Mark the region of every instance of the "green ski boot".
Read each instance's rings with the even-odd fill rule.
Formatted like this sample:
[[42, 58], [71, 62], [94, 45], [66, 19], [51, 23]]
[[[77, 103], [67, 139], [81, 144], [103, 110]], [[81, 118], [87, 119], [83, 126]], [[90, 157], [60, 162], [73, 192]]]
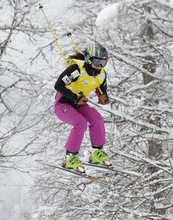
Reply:
[[107, 166], [111, 166], [112, 164], [108, 156], [103, 150], [99, 149], [95, 150], [94, 150], [91, 155], [90, 160], [91, 163], [103, 165]]
[[65, 164], [64, 166], [69, 169], [73, 169], [73, 170], [83, 173], [85, 172], [85, 169], [82, 162], [80, 160], [77, 155], [71, 154], [67, 155], [66, 154], [65, 160]]

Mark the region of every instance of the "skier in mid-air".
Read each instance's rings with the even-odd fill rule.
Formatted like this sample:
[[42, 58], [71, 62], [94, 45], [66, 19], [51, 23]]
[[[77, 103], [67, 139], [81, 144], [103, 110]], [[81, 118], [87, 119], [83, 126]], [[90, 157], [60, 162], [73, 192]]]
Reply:
[[55, 88], [57, 91], [55, 106], [55, 113], [59, 119], [68, 124], [73, 126], [65, 146], [66, 150], [66, 153], [64, 165], [66, 168], [73, 169], [80, 172], [85, 172], [83, 164], [79, 158], [78, 155], [84, 134], [87, 128], [87, 123], [89, 123], [89, 131], [91, 140], [92, 148], [92, 152], [90, 158], [90, 162], [104, 165], [108, 166], [112, 165], [107, 154], [103, 151], [103, 147], [105, 143], [105, 130], [104, 121], [100, 113], [96, 109], [91, 107], [87, 104], [88, 100], [88, 96], [91, 92], [95, 90], [99, 100], [99, 103], [104, 105], [110, 102], [110, 100], [107, 94], [106, 73], [104, 69], [107, 63], [108, 58], [108, 54], [106, 50], [102, 45], [98, 44], [90, 44], [86, 49], [84, 53], [77, 52], [76, 54], [71, 56], [70, 58], [72, 62], [71, 65], [66, 68], [59, 77], [55, 84]]

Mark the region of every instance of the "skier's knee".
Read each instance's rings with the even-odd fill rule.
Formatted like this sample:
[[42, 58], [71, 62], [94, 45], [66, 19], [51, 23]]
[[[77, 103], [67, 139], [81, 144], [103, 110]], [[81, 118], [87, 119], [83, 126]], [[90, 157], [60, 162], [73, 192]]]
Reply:
[[79, 130], [84, 132], [85, 130], [86, 132], [87, 126], [87, 122], [84, 118], [76, 122], [75, 127], [77, 127]]
[[104, 120], [101, 114], [99, 112], [94, 118], [95, 123], [96, 122], [100, 122], [98, 123], [103, 122], [104, 122]]
[[87, 122], [84, 118], [84, 120], [82, 120], [81, 125], [82, 129], [84, 130], [82, 131], [86, 131], [87, 127]]

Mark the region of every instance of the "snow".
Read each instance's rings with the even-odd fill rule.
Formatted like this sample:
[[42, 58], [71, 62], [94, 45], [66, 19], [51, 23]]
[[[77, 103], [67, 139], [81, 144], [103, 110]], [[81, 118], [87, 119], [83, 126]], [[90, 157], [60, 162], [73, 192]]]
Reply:
[[83, 155], [83, 161], [88, 161], [89, 155], [90, 157], [90, 153], [87, 149], [87, 151], [84, 151], [83, 153], [84, 157]]
[[119, 8], [121, 4], [121, 3], [117, 2], [119, 3], [115, 3], [107, 6], [102, 9], [99, 13], [96, 20], [96, 26], [101, 27], [107, 26], [110, 22], [113, 22], [116, 27], [118, 24], [118, 20]]
[[113, 114], [114, 115], [121, 117], [122, 119], [126, 119], [128, 121], [134, 122], [134, 123], [142, 126], [147, 127], [156, 131], [161, 131], [167, 133], [168, 135], [170, 134], [170, 130], [168, 129], [161, 128], [153, 124], [143, 121], [139, 120], [135, 120], [134, 118], [129, 115], [126, 115], [128, 114], [122, 112], [121, 110], [121, 112], [117, 110], [110, 110], [112, 109], [108, 106], [103, 106], [102, 109]]
[[38, 219], [38, 220], [45, 216], [51, 216], [56, 212], [57, 208], [55, 205], [55, 207], [51, 206], [50, 207], [48, 206], [41, 206], [43, 207], [39, 207], [39, 209], [38, 209], [36, 214], [33, 215], [33, 219]]
[[[173, 46], [172, 44], [169, 48], [170, 52], [171, 52], [171, 56], [173, 56]], [[172, 7], [173, 7], [173, 6], [172, 5]]]
[[171, 128], [170, 131], [169, 135], [171, 140], [172, 138], [173, 140], [173, 128]]
[[170, 0], [170, 7], [173, 8], [173, 0]]
[[169, 7], [173, 8], [173, 0], [154, 0], [157, 2], [168, 7]]
[[1, 205], [0, 210], [2, 209], [0, 219], [5, 220], [16, 219], [20, 219], [24, 212], [29, 211], [31, 200], [28, 200], [26, 196], [29, 191], [29, 187], [27, 187], [32, 185], [31, 179], [29, 178], [27, 174], [20, 174], [14, 170], [3, 175], [1, 173], [0, 185], [1, 197], [1, 201], [0, 199]]
[[[133, 140], [135, 144], [135, 138], [138, 139], [139, 145], [140, 146], [140, 135], [142, 134], [142, 138], [151, 140], [155, 139], [167, 143], [167, 140], [171, 141], [173, 138], [173, 129], [167, 127], [171, 127], [171, 123], [169, 120], [170, 126], [158, 126], [144, 121], [142, 117], [137, 117], [133, 111], [143, 111], [145, 115], [147, 111], [153, 112], [153, 114], [161, 116], [165, 114], [165, 121], [170, 119], [166, 117], [166, 113], [173, 113], [173, 109], [161, 104], [160, 104], [156, 110], [154, 106], [143, 105], [142, 98], [137, 101], [125, 98], [138, 91], [145, 91], [164, 79], [165, 70], [163, 66], [163, 72], [155, 72], [156, 79], [146, 85], [133, 83], [132, 86], [125, 88], [118, 88], [119, 90], [124, 89], [123, 95], [121, 96], [122, 93], [114, 94], [110, 94], [113, 100], [128, 108], [127, 113], [123, 108], [121, 109], [115, 107], [113, 110], [110, 106], [100, 106], [90, 100], [90, 104], [97, 106], [99, 110], [110, 116], [106, 118], [113, 128], [109, 129], [107, 134], [111, 136], [109, 144], [110, 144], [112, 153], [117, 156], [115, 161], [118, 166], [122, 165], [123, 158], [128, 161], [128, 165], [133, 169], [131, 165], [135, 165], [135, 163], [140, 163], [147, 167], [149, 165], [158, 169], [158, 171], [148, 177], [148, 181], [147, 184], [143, 184], [143, 187], [157, 182], [152, 180], [153, 177], [161, 174], [170, 176], [172, 175], [171, 164], [171, 160], [166, 162], [158, 161], [146, 158], [148, 155], [143, 156], [134, 150], [129, 150], [130, 147], [133, 147]], [[104, 177], [111, 181], [114, 181], [116, 189], [117, 190], [109, 188], [106, 193], [112, 198], [100, 199], [102, 190], [97, 185], [91, 184], [92, 186], [87, 182], [80, 180], [76, 182], [77, 178], [72, 181], [70, 176], [63, 177], [55, 172], [57, 176], [52, 175], [53, 170], [47, 170], [47, 175], [49, 171], [51, 182], [48, 178], [43, 184], [48, 184], [48, 192], [44, 189], [44, 195], [39, 196], [51, 197], [54, 189], [55, 195], [52, 200], [46, 201], [44, 205], [38, 201], [39, 208], [35, 212], [33, 216], [33, 220], [50, 219], [56, 219], [56, 214], [62, 210], [57, 203], [53, 204], [55, 198], [67, 204], [72, 204], [71, 208], [73, 208], [75, 212], [79, 210], [83, 211], [84, 210], [93, 215], [94, 211], [101, 212], [111, 211], [111, 203], [115, 202], [119, 203], [119, 207], [126, 212], [126, 215], [132, 220], [136, 217], [133, 215], [143, 216], [147, 216], [150, 214], [144, 210], [141, 214], [138, 210], [132, 208], [142, 206], [143, 201], [139, 202], [135, 205], [126, 209], [119, 202], [121, 195], [126, 197], [123, 202], [129, 204], [132, 197], [131, 193], [131, 189], [127, 187], [128, 193], [123, 192], [129, 179], [122, 176], [107, 173]], [[23, 220], [22, 215], [24, 211], [31, 212], [30, 207], [26, 201], [26, 194], [28, 190], [25, 186], [28, 181], [27, 178], [24, 178], [24, 174], [19, 177], [12, 171], [7, 178], [1, 179], [1, 197], [0, 206], [1, 218], [10, 220], [19, 219]], [[67, 137], [66, 131], [70, 130], [61, 123], [61, 131], [56, 134], [56, 127], [54, 126], [50, 127], [48, 122], [47, 130], [43, 130], [41, 134], [36, 135], [42, 145], [44, 142], [46, 149], [46, 154], [48, 160], [53, 162], [57, 159], [57, 155], [62, 153], [60, 147], [62, 147]], [[104, 6], [98, 15], [96, 21], [97, 31], [100, 27], [107, 28], [112, 22], [115, 29], [118, 28], [120, 10], [122, 3], [118, 2], [110, 5]], [[44, 97], [49, 95], [54, 101], [53, 90], [54, 81], [47, 79], [46, 75], [51, 74], [51, 67], [50, 70], [46, 70], [42, 76], [42, 78], [46, 78], [42, 83], [42, 92], [40, 96], [38, 96], [44, 103]], [[118, 59], [129, 65], [133, 66], [135, 70], [145, 73], [152, 76], [152, 74], [129, 58], [127, 53], [119, 52], [112, 54]], [[52, 16], [54, 12], [58, 14], [60, 10], [59, 5], [57, 1], [47, 1], [45, 9], [47, 14]], [[21, 138], [15, 137], [8, 142], [14, 152], [18, 147], [20, 145], [27, 140], [28, 136], [23, 135]], [[169, 186], [159, 189], [152, 194], [144, 189], [138, 191], [143, 191], [144, 195], [150, 198], [154, 195], [162, 192], [166, 192], [173, 188], [173, 184], [169, 184]], [[136, 136], [131, 136], [132, 130], [132, 126], [144, 127], [149, 133], [136, 133]], [[130, 76], [128, 71], [122, 71], [120, 68], [120, 74], [116, 74], [122, 76], [122, 82], [120, 78], [117, 79], [118, 83], [121, 83]], [[63, 198], [58, 197], [57, 191], [64, 187], [64, 188], [68, 190], [68, 196]], [[120, 129], [118, 125], [117, 126], [112, 123], [112, 119], [116, 120], [120, 123], [124, 120], [124, 128]], [[9, 125], [3, 123], [3, 117], [0, 122], [3, 126], [0, 132], [5, 133]], [[129, 138], [131, 138], [129, 149], [124, 134], [124, 130], [126, 130]], [[4, 86], [9, 85], [13, 82], [14, 78], [8, 78]], [[88, 160], [89, 156], [89, 150], [84, 151], [84, 160]], [[173, 57], [173, 47], [170, 42], [168, 51]], [[102, 173], [97, 170], [89, 170], [93, 175], [94, 171], [98, 175], [105, 175]], [[78, 207], [74, 200], [79, 200], [79, 197], [82, 201], [80, 206]], [[86, 139], [84, 145], [86, 145], [84, 149], [88, 149], [89, 139]], [[89, 215], [84, 213], [83, 217], [79, 218], [82, 220], [86, 220]], [[123, 47], [115, 41], [113, 46], [118, 48]], [[66, 213], [63, 213], [63, 216], [68, 215], [68, 211], [72, 213], [68, 206]], [[165, 178], [160, 178], [158, 182], [164, 184]], [[36, 81], [34, 86], [39, 87], [40, 81]], [[98, 215], [91, 219], [96, 220], [101, 219]], [[132, 181], [129, 185], [135, 188], [136, 186]], [[56, 181], [60, 181], [64, 184], [56, 185]], [[169, 2], [170, 7], [173, 7], [173, 0]], [[172, 75], [167, 78], [168, 82], [172, 80]], [[116, 212], [116, 204], [113, 208], [112, 213]], [[113, 75], [117, 67], [118, 70], [120, 64], [118, 64], [113, 71]], [[130, 55], [137, 56], [137, 53], [134, 54], [129, 50]], [[160, 203], [159, 207], [166, 207], [164, 204]], [[142, 145], [142, 150], [145, 155], [145, 149]], [[88, 201], [95, 204], [89, 206]], [[98, 202], [98, 210], [94, 210], [97, 204]], [[73, 201], [66, 202], [71, 197]], [[164, 4], [164, 0], [157, 1]], [[21, 105], [18, 109], [19, 115], [20, 113]], [[136, 182], [140, 189], [140, 182]], [[172, 219], [171, 214], [166, 217]], [[147, 54], [141, 53], [138, 54], [145, 56]], [[66, 6], [65, 1], [63, 1], [63, 6]], [[34, 203], [34, 201], [29, 198], [30, 202]], [[43, 106], [40, 106], [40, 114]], [[85, 205], [84, 201], [87, 201], [87, 206]], [[49, 69], [49, 62], [46, 67]], [[134, 204], [137, 195], [135, 194]], [[28, 185], [32, 186], [32, 181]], [[116, 185], [119, 181], [121, 185]], [[134, 162], [129, 165], [131, 160]], [[49, 115], [50, 118], [55, 116]], [[33, 148], [37, 147], [36, 143]], [[58, 9], [54, 6], [58, 5]], [[64, 49], [68, 51], [68, 47]], [[115, 149], [111, 147], [115, 145]], [[73, 192], [75, 186], [75, 194]], [[118, 196], [118, 200], [114, 199]], [[45, 115], [50, 113], [45, 112]], [[126, 126], [130, 128], [129, 131]], [[46, 180], [45, 174], [43, 176]], [[24, 162], [21, 163], [25, 166]], [[113, 43], [104, 41], [107, 43]], [[57, 70], [57, 76], [59, 73]], [[119, 143], [116, 146], [115, 143]]]
[[[26, 160], [22, 158], [19, 159], [22, 166], [21, 168], [22, 172], [18, 172], [15, 168], [15, 163], [8, 164], [14, 168], [14, 170], [8, 169], [6, 173], [0, 173], [0, 196], [1, 194], [0, 203], [0, 220], [18, 220], [31, 219], [31, 216], [27, 218], [25, 215], [27, 213], [31, 213], [34, 205], [34, 201], [32, 197], [29, 193], [33, 185], [33, 178], [31, 177], [29, 172], [36, 166], [31, 157], [30, 159], [26, 158]], [[10, 62], [14, 62], [16, 65], [20, 63], [21, 65], [21, 69], [27, 68], [28, 62], [25, 67], [22, 62], [28, 58], [28, 57], [33, 55], [33, 47], [27, 41], [22, 34], [16, 34], [13, 38], [12, 43], [10, 39], [10, 49], [14, 46], [16, 50], [11, 49], [9, 55], [7, 52], [3, 57], [3, 65], [8, 67]], [[64, 9], [72, 0], [63, 0], [65, 1], [57, 0], [42, 0], [40, 4], [43, 4], [45, 10], [48, 17], [49, 18], [60, 15]], [[3, 40], [3, 34], [2, 30], [7, 28], [7, 33], [10, 26], [10, 18], [14, 12], [7, 10], [5, 11], [6, 7], [9, 3], [9, 1], [1, 1], [0, 6], [0, 10], [4, 12], [1, 21], [1, 26], [0, 30], [1, 34], [1, 39], [0, 46]], [[13, 139], [8, 138], [10, 153], [17, 151], [23, 144], [25, 141], [29, 140], [27, 135], [19, 134], [18, 137], [14, 136]], [[8, 76], [4, 76], [1, 69], [1, 74], [0, 78], [1, 82], [1, 88], [9, 87], [13, 84], [16, 84], [16, 87], [21, 87], [25, 86], [17, 84], [18, 80], [19, 80], [17, 74], [9, 74]], [[0, 130], [1, 134], [8, 134], [8, 131], [12, 124], [17, 122], [17, 117], [10, 121], [12, 122], [7, 122], [6, 118], [1, 118], [1, 123]], [[50, 90], [51, 87], [53, 91], [53, 81], [45, 81], [44, 84], [45, 93]], [[51, 215], [54, 211], [54, 209], [50, 207], [43, 207], [45, 210], [46, 215]], [[5, 113], [5, 108], [1, 102], [0, 109], [1, 115]], [[37, 15], [44, 23], [44, 18], [41, 13], [38, 9]], [[16, 108], [20, 115], [22, 115], [22, 106], [17, 106]], [[26, 32], [32, 30], [28, 28], [19, 25], [19, 31], [22, 27]], [[15, 111], [14, 107], [10, 105], [10, 108], [7, 103], [6, 105], [8, 109], [12, 109], [11, 112]], [[18, 96], [17, 92], [10, 97], [14, 100]], [[2, 158], [0, 156], [0, 164], [3, 171], [3, 164], [6, 165], [1, 160]], [[29, 106], [29, 100], [23, 102], [24, 106]], [[33, 1], [35, 5], [34, 7], [38, 8], [38, 3]], [[24, 78], [31, 77], [24, 74], [22, 77]], [[20, 94], [20, 99], [23, 99], [24, 91], [23, 94]], [[26, 162], [27, 160], [31, 160], [32, 165]], [[31, 114], [31, 119], [34, 114], [35, 109]], [[38, 19], [37, 23], [39, 28], [40, 22]], [[25, 10], [26, 14], [28, 10], [26, 5]], [[21, 8], [20, 7], [16, 13], [20, 12]], [[15, 5], [16, 1], [15, 1], [10, 5]], [[36, 19], [36, 15], [32, 19], [32, 21]], [[9, 25], [3, 25], [3, 23], [9, 23]], [[50, 72], [46, 71], [46, 74], [51, 74]], [[0, 152], [4, 146], [1, 145]], [[35, 68], [33, 72], [38, 72]], [[24, 171], [26, 167], [28, 173]], [[39, 212], [44, 212], [40, 208]], [[5, 153], [9, 154], [8, 153], [7, 149]], [[6, 96], [4, 100], [6, 103]], [[3, 93], [1, 93], [1, 94], [3, 98]], [[3, 2], [5, 4], [2, 6]], [[53, 100], [55, 98], [52, 96]], [[18, 51], [20, 51], [18, 55]]]

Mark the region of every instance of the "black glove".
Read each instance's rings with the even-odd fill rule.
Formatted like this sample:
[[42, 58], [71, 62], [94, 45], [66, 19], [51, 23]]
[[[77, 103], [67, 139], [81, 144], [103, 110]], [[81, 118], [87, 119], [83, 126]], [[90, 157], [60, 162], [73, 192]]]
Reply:
[[76, 101], [75, 100], [75, 104], [82, 105], [87, 103], [88, 99], [88, 98], [84, 96], [83, 92], [80, 92]]

